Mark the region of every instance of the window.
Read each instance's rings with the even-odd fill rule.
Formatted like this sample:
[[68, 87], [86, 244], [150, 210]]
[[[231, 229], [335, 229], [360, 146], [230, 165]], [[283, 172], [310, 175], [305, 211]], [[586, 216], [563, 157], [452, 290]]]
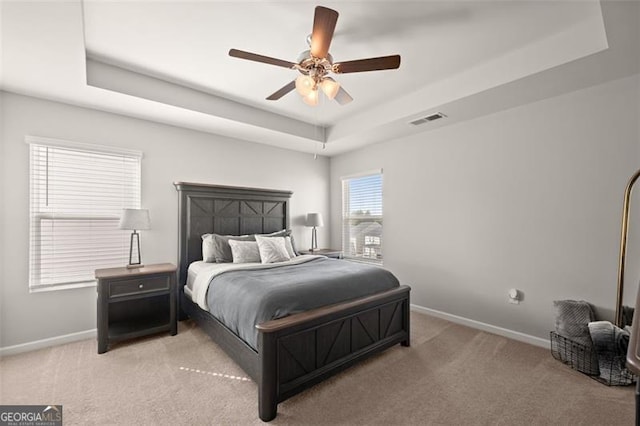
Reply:
[[129, 236], [127, 232], [117, 229], [122, 208], [140, 208], [140, 181], [141, 153], [132, 151], [27, 136], [26, 140], [30, 145], [30, 253], [29, 286], [33, 290], [89, 285], [94, 283], [94, 269], [124, 265], [128, 262]]
[[382, 224], [383, 220], [382, 187], [382, 170], [369, 173], [342, 179], [343, 203], [343, 229], [342, 248], [344, 257], [369, 262], [382, 264]]

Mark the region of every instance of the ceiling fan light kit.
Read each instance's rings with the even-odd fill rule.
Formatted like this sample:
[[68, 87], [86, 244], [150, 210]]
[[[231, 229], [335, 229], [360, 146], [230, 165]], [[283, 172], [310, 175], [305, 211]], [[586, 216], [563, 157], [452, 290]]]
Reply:
[[314, 90], [315, 83], [313, 79], [306, 75], [301, 75], [295, 79], [295, 87], [297, 92], [302, 96], [307, 96], [310, 92]]
[[400, 62], [400, 55], [395, 55], [334, 63], [329, 51], [339, 12], [318, 5], [315, 9], [313, 33], [307, 38], [310, 48], [299, 55], [297, 63], [282, 60], [249, 52], [233, 49], [229, 50], [229, 56], [284, 67], [299, 71], [302, 74], [266, 98], [268, 100], [277, 100], [294, 89], [301, 95], [303, 100], [307, 105], [314, 106], [318, 104], [320, 88], [328, 99], [335, 100], [342, 106], [350, 102], [354, 99], [342, 88], [340, 84], [327, 74], [331, 73], [338, 74], [393, 69], [399, 68]]
[[320, 86], [325, 95], [331, 100], [335, 98], [340, 88], [340, 84], [330, 77], [326, 77], [320, 84]]
[[315, 106], [318, 104], [319, 98], [317, 89], [315, 90], [310, 90], [308, 94], [303, 97], [303, 101], [308, 105], [311, 106]]

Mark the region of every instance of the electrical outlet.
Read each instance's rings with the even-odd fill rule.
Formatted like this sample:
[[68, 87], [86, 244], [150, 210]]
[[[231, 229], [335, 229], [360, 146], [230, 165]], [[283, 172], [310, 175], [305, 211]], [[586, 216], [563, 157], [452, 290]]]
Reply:
[[515, 304], [519, 304], [520, 303], [521, 295], [520, 291], [514, 288], [513, 288], [508, 291], [509, 301], [509, 303]]

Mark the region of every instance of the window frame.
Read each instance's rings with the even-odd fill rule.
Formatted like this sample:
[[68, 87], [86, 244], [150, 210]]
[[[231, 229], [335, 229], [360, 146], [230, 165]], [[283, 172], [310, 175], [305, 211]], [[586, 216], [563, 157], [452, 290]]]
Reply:
[[[123, 196], [123, 200], [129, 197], [134, 201], [122, 207], [139, 208], [141, 201], [142, 161], [143, 153], [140, 151], [128, 149], [27, 135], [24, 142], [29, 146], [29, 250], [28, 267], [29, 277], [28, 284], [30, 293], [96, 286], [95, 278], [71, 279], [64, 280], [60, 278], [58, 282], [43, 284], [43, 263], [42, 259], [43, 253], [46, 249], [42, 243], [43, 223], [48, 220], [52, 220], [61, 222], [70, 220], [91, 222], [106, 221], [113, 221], [117, 224], [120, 216], [116, 214], [88, 214], [84, 212], [64, 213], [42, 209], [37, 194], [33, 193], [38, 184], [42, 184], [42, 179], [38, 180], [33, 169], [35, 162], [40, 161], [36, 157], [38, 153], [34, 151], [43, 147], [94, 155], [103, 155], [117, 157], [124, 157], [128, 161], [134, 161], [134, 169], [135, 180], [132, 191]], [[129, 237], [126, 232], [121, 231], [125, 249], [123, 253], [123, 261], [114, 262], [112, 266], [117, 267], [125, 264], [128, 257], [128, 247]], [[50, 264], [56, 264], [54, 259]], [[95, 267], [110, 267], [101, 265]], [[108, 248], [112, 246], [103, 246]]]
[[[383, 169], [377, 169], [341, 177], [342, 202], [341, 245], [344, 259], [381, 266], [383, 265], [384, 257], [383, 253], [384, 211], [384, 180]], [[380, 214], [361, 216], [349, 214], [350, 209], [351, 195], [351, 184], [353, 180], [374, 176], [380, 176], [380, 190], [379, 194], [374, 194], [374, 197], [379, 197], [379, 204]], [[363, 218], [372, 219], [380, 224], [381, 228], [379, 235], [363, 235], [362, 253], [358, 256], [357, 237], [350, 237], [352, 225], [348, 221], [363, 219]], [[371, 240], [377, 240], [379, 248], [371, 247], [364, 242], [368, 239]], [[356, 255], [351, 255], [354, 242], [356, 244], [355, 249]], [[348, 185], [349, 194], [346, 194], [347, 186]], [[372, 252], [376, 257], [371, 259]], [[347, 241], [347, 233], [349, 236], [349, 241]]]

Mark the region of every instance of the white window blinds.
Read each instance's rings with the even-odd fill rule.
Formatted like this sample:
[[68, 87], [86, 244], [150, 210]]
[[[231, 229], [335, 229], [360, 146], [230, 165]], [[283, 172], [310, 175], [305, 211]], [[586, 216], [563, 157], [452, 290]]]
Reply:
[[30, 270], [29, 285], [32, 290], [61, 286], [80, 285], [94, 282], [94, 269], [99, 268], [120, 266], [128, 263], [128, 233], [117, 228], [122, 208], [140, 208], [140, 181], [141, 153], [82, 144], [28, 137], [27, 141], [30, 146]]
[[382, 236], [383, 214], [382, 189], [383, 178], [381, 170], [367, 174], [342, 179], [343, 202], [342, 245], [344, 257], [364, 261], [382, 264]]

